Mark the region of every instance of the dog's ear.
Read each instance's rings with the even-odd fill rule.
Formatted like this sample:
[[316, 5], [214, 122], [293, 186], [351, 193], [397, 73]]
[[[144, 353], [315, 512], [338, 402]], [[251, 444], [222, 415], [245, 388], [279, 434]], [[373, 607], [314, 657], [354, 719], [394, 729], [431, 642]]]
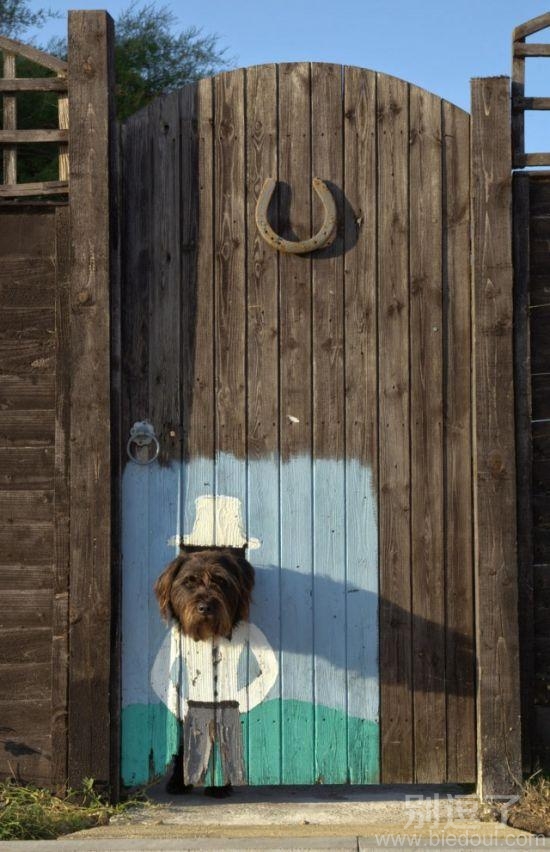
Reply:
[[164, 619], [168, 620], [174, 615], [170, 603], [170, 597], [172, 584], [181, 567], [187, 559], [187, 555], [180, 555], [169, 564], [157, 580], [154, 587], [154, 591], [159, 604], [161, 614]]
[[244, 621], [248, 619], [251, 600], [251, 596], [254, 585], [255, 576], [253, 567], [244, 557], [238, 556], [236, 560], [240, 568], [242, 580], [242, 592], [238, 612], [239, 619]]

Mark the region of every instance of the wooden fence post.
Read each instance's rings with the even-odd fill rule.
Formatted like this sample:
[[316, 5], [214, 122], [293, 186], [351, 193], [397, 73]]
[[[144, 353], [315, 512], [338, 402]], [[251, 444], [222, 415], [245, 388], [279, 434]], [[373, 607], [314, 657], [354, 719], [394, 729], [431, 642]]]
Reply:
[[68, 72], [70, 175], [71, 310], [71, 366], [70, 603], [69, 726], [68, 781], [77, 786], [85, 776], [93, 777], [98, 785], [107, 787], [110, 779], [111, 566], [112, 527], [111, 452], [111, 323], [110, 316], [115, 188], [113, 21], [105, 11], [74, 11], [69, 13], [69, 49]]
[[472, 207], [473, 301], [474, 512], [477, 670], [478, 791], [483, 798], [512, 794], [521, 780], [521, 752], [516, 525], [516, 485], [513, 362], [512, 178], [510, 100], [510, 80], [505, 77], [476, 79], [472, 81], [471, 187]]

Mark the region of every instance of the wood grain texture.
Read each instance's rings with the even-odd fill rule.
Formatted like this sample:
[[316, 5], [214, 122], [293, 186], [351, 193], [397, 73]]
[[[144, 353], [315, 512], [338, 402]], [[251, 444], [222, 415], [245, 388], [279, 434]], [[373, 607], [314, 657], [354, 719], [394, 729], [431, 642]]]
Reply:
[[472, 555], [473, 541], [472, 503], [471, 320], [470, 223], [470, 117], [444, 101], [442, 107], [444, 189], [443, 194], [443, 341], [445, 467], [444, 474], [445, 534], [445, 614], [446, 636], [445, 660], [447, 731], [447, 780], [476, 781], [475, 648], [473, 567]]
[[71, 353], [73, 368], [71, 380], [71, 472], [70, 589], [69, 740], [68, 781], [76, 787], [85, 776], [94, 777], [100, 786], [108, 784], [110, 768], [109, 739], [109, 691], [110, 669], [111, 547], [110, 357], [109, 290], [112, 245], [110, 223], [113, 188], [112, 184], [114, 99], [113, 94], [113, 24], [108, 14], [100, 12], [71, 12], [69, 16], [69, 141], [71, 156], [70, 233], [71, 251]]
[[70, 549], [70, 525], [71, 507], [69, 499], [70, 485], [70, 391], [71, 373], [69, 284], [70, 280], [69, 229], [69, 209], [61, 206], [56, 212], [55, 254], [56, 258], [56, 374], [55, 401], [56, 405], [54, 495], [54, 534], [53, 615], [51, 655], [52, 681], [52, 710], [51, 729], [52, 751], [52, 783], [59, 792], [63, 791], [67, 782], [68, 732], [69, 603]]
[[410, 499], [410, 429], [409, 318], [409, 240], [408, 195], [409, 175], [408, 144], [409, 123], [407, 83], [378, 74], [378, 264], [379, 288], [378, 316], [379, 336], [379, 515], [380, 581], [380, 670], [399, 673], [396, 678], [383, 679], [381, 685], [381, 768], [383, 783], [410, 782], [414, 780], [413, 727], [412, 635]]
[[443, 422], [444, 412], [443, 383], [442, 224], [441, 100], [435, 96], [411, 85], [409, 93], [410, 120], [409, 191], [410, 235], [409, 239], [410, 301], [411, 463], [411, 584], [413, 617], [412, 634], [412, 653], [414, 706], [415, 781], [446, 781], [445, 635], [440, 626], [445, 622], [444, 497], [443, 470]]
[[[375, 73], [347, 66], [344, 70], [344, 315], [345, 461], [346, 609], [346, 665], [349, 671], [376, 671], [378, 667], [378, 539], [376, 506], [372, 512], [372, 499], [378, 500], [378, 398], [377, 375], [378, 342], [377, 289], [377, 228], [378, 222], [376, 126], [377, 109]], [[379, 747], [366, 737], [354, 738], [348, 730], [348, 761], [350, 782], [364, 780], [369, 752]], [[376, 718], [379, 712], [379, 684], [373, 679], [367, 694], [361, 679], [350, 673], [347, 679], [348, 703], [352, 707], [367, 703], [370, 717]], [[362, 586], [370, 592], [368, 607], [353, 590]], [[352, 459], [358, 459], [361, 464], [355, 465]]]
[[475, 413], [474, 498], [478, 681], [477, 707], [478, 729], [478, 788], [482, 796], [507, 793], [514, 790], [521, 776], [519, 661], [517, 609], [516, 502], [513, 381], [511, 217], [511, 155], [509, 135], [510, 115], [508, 78], [485, 78], [472, 81], [472, 225], [474, 316]]
[[[278, 253], [271, 251], [258, 234], [255, 223], [256, 202], [266, 175], [277, 177], [278, 171], [278, 133], [277, 66], [265, 65], [248, 69], [246, 82], [247, 220], [247, 444], [249, 464], [247, 478], [248, 530], [262, 532], [262, 549], [254, 563], [263, 569], [264, 582], [258, 585], [254, 597], [258, 611], [264, 613], [262, 624], [264, 631], [277, 637], [279, 650], [281, 645], [279, 613], [281, 574], [279, 563], [280, 532], [279, 491], [279, 412], [278, 408], [279, 378]], [[278, 755], [274, 761], [271, 745], [274, 739], [280, 737], [281, 724], [280, 683], [275, 700], [271, 701], [269, 714], [262, 715], [258, 724], [248, 726], [248, 765], [254, 773], [254, 783], [281, 783], [281, 763]], [[276, 210], [270, 221], [278, 228]], [[253, 661], [249, 660], [249, 678]]]
[[[313, 545], [310, 535], [304, 536], [302, 530], [311, 530], [313, 517], [311, 452], [312, 448], [312, 324], [311, 260], [305, 256], [281, 255], [279, 259], [280, 339], [280, 392], [279, 413], [281, 457], [280, 493], [281, 541], [280, 564], [296, 574], [281, 573], [281, 633], [290, 645], [299, 641], [312, 648], [314, 627], [312, 598], [305, 582], [300, 585], [292, 577], [311, 574], [313, 559]], [[311, 77], [309, 63], [279, 65], [279, 179], [278, 220], [281, 237], [309, 237], [312, 225], [311, 194], [311, 140], [310, 107]], [[315, 728], [313, 702], [313, 658], [304, 655], [296, 662], [283, 650], [281, 656], [281, 679], [284, 684], [287, 670], [301, 683], [304, 697], [307, 702], [305, 728], [297, 733], [291, 711], [283, 704], [281, 731], [282, 783], [308, 783], [315, 777]], [[302, 472], [285, 462], [301, 454], [305, 456]]]

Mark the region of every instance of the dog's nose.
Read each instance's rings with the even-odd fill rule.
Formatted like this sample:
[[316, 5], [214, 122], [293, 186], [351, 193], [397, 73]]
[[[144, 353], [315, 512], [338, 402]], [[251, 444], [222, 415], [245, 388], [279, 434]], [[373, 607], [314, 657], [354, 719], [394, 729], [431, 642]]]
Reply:
[[210, 612], [210, 608], [207, 602], [199, 602], [197, 605], [197, 611], [201, 614], [206, 614]]

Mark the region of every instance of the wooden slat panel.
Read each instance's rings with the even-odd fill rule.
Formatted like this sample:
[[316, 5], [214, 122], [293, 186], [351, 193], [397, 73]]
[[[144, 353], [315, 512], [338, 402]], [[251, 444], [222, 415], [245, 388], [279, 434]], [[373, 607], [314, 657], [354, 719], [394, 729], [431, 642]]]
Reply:
[[0, 701], [4, 701], [17, 694], [19, 700], [26, 701], [43, 698], [50, 688], [51, 666], [49, 660], [45, 663], [33, 663], [0, 665]]
[[[69, 783], [78, 787], [84, 776], [93, 777], [100, 786], [108, 784], [110, 769], [109, 719], [111, 602], [111, 541], [110, 324], [109, 288], [114, 248], [110, 229], [114, 207], [113, 177], [115, 150], [112, 137], [114, 122], [114, 78], [113, 21], [106, 13], [72, 11], [69, 15], [69, 81], [71, 176], [70, 212], [71, 268], [71, 491], [70, 559], [71, 569], [69, 705]], [[66, 140], [67, 131], [59, 132]]]
[[[248, 399], [247, 425], [248, 469], [248, 528], [253, 536], [261, 533], [262, 546], [259, 552], [250, 554], [256, 569], [260, 569], [254, 595], [255, 608], [250, 616], [252, 621], [257, 622], [256, 612], [261, 613], [261, 625], [266, 635], [275, 639], [275, 650], [279, 653], [281, 645], [279, 613], [280, 609], [279, 525], [278, 360], [278, 253], [269, 248], [260, 236], [255, 225], [255, 205], [265, 178], [278, 174], [277, 145], [277, 70], [275, 65], [262, 65], [247, 70], [246, 140], [247, 154], [247, 377]], [[249, 725], [248, 746], [249, 784], [277, 784], [281, 782], [279, 736], [281, 724], [280, 681], [278, 690], [255, 723]], [[274, 228], [278, 228], [277, 216], [273, 215], [271, 219]]]
[[35, 663], [48, 663], [51, 659], [51, 646], [52, 634], [50, 628], [45, 627], [41, 628], [31, 628], [24, 630], [18, 629], [0, 630], [0, 665]]
[[532, 510], [531, 500], [532, 484], [531, 421], [532, 414], [531, 395], [529, 321], [529, 175], [517, 174], [513, 178], [514, 288], [514, 363], [518, 528], [517, 538], [520, 646], [521, 662], [520, 666], [523, 772], [531, 772], [532, 768], [533, 694], [533, 591]]
[[[22, 594], [20, 590], [14, 591], [2, 591], [2, 607], [0, 613], [0, 629], [4, 630], [11, 629], [42, 628], [51, 628], [52, 620], [52, 592], [48, 589], [41, 589], [33, 591], [29, 590]], [[32, 558], [29, 554], [21, 554], [21, 560], [30, 563]], [[2, 555], [2, 561], [6, 561], [6, 556]]]
[[[11, 197], [27, 197], [47, 195], [66, 195], [69, 191], [69, 184], [65, 179], [58, 181], [34, 182], [19, 184], [7, 184], [4, 186], [0, 186], [0, 197], [10, 198]], [[67, 146], [65, 141], [64, 146]]]
[[[13, 130], [8, 129], [4, 130], [0, 130], [0, 144], [21, 143], [64, 142], [68, 142], [68, 131], [56, 129], [26, 130]], [[12, 178], [5, 182], [13, 185], [17, 181]]]
[[[344, 355], [343, 231], [341, 223], [336, 238], [330, 247], [312, 255], [313, 453], [313, 538], [314, 552], [313, 575], [314, 642], [315, 756], [315, 778], [330, 778], [333, 783], [345, 783], [347, 779], [347, 741], [326, 708], [331, 707], [347, 715], [346, 636], [344, 631], [346, 606], [345, 487]], [[311, 67], [312, 129], [312, 174], [330, 183], [336, 199], [338, 222], [343, 223], [343, 201], [341, 189], [343, 183], [342, 66], [316, 63]], [[320, 206], [317, 201], [313, 207], [313, 233], [322, 225]]]
[[54, 412], [49, 410], [25, 411], [9, 410], [0, 412], [0, 444], [4, 447], [40, 447], [52, 445], [54, 440]]
[[[281, 255], [279, 260], [280, 326], [280, 376], [281, 504], [281, 634], [287, 647], [305, 648], [300, 656], [282, 651], [280, 674], [283, 692], [281, 738], [282, 783], [311, 783], [314, 772], [313, 660], [309, 651], [313, 646], [313, 618], [311, 589], [312, 543], [308, 532], [312, 527], [311, 461], [312, 435], [311, 405], [311, 263], [308, 257]], [[282, 237], [303, 239], [311, 234], [311, 186], [310, 67], [307, 63], [279, 65], [279, 232]], [[300, 683], [302, 717], [298, 719], [291, 702], [285, 702], [285, 683]]]
[[533, 307], [530, 312], [531, 342], [531, 369], [534, 374], [547, 372], [550, 361], [550, 304], [537, 307]]
[[[239, 499], [245, 518], [247, 510], [246, 487], [246, 471], [242, 461], [246, 456], [246, 384], [245, 361], [246, 331], [246, 284], [245, 280], [246, 244], [245, 182], [246, 176], [245, 143], [245, 90], [244, 71], [234, 71], [214, 79], [214, 181], [215, 195], [214, 210], [215, 282], [214, 303], [215, 325], [215, 397], [216, 401], [215, 422], [216, 448], [215, 495], [230, 495]], [[216, 543], [224, 543], [216, 526], [214, 532]], [[214, 783], [221, 783], [215, 768]]]
[[379, 283], [379, 463], [380, 503], [379, 507], [380, 591], [380, 671], [393, 673], [393, 680], [381, 679], [381, 769], [383, 783], [410, 782], [414, 780], [411, 647], [410, 534], [409, 363], [408, 226], [408, 86], [395, 78], [378, 75], [378, 152], [379, 218], [378, 241]]
[[532, 384], [532, 416], [534, 420], [545, 419], [550, 419], [550, 373], [533, 374], [531, 378]]
[[55, 283], [55, 260], [53, 256], [47, 257], [35, 257], [12, 255], [2, 256], [2, 262], [0, 270], [0, 307], [17, 307], [50, 308], [54, 301]]
[[[14, 146], [7, 146], [3, 148], [3, 184], [12, 184], [17, 182], [17, 148]], [[3, 104], [3, 125], [4, 131], [13, 130], [17, 127], [17, 101], [15, 97], [11, 96], [5, 96], [2, 98]], [[7, 78], [15, 78], [16, 74], [16, 55], [10, 52], [4, 50], [3, 55], [3, 75]]]
[[410, 116], [409, 207], [410, 223], [410, 335], [411, 429], [412, 636], [414, 707], [415, 778], [416, 782], [443, 782], [446, 778], [445, 638], [442, 628], [445, 622], [445, 578], [443, 500], [443, 381], [442, 251], [442, 234], [441, 101], [435, 96], [411, 85], [409, 94]]
[[19, 564], [0, 564], [0, 589], [10, 591], [16, 590], [22, 592], [49, 589], [53, 589], [53, 575], [51, 564], [36, 565], [17, 563]]
[[29, 491], [22, 490], [18, 491], [0, 491], [0, 516], [4, 523], [10, 523], [24, 521], [42, 522], [53, 521], [53, 491], [41, 491], [35, 490]]
[[21, 410], [25, 409], [32, 410], [46, 410], [54, 408], [55, 380], [54, 374], [50, 374], [18, 376], [2, 376], [0, 386], [0, 410]]
[[11, 308], [3, 310], [0, 314], [0, 372], [10, 374], [24, 372], [41, 371], [46, 369], [45, 364], [51, 356], [55, 343], [54, 339], [55, 323], [53, 309], [43, 308]]
[[9, 524], [0, 523], [0, 563], [12, 563], [16, 564], [20, 562], [32, 564], [38, 564], [51, 563], [53, 554], [53, 525], [46, 523], [33, 523], [26, 524], [22, 523], [14, 524]]
[[[377, 241], [376, 74], [349, 66], [344, 73], [344, 185], [345, 205], [344, 214], [345, 360], [346, 528], [346, 580], [347, 690], [349, 715], [375, 721], [379, 716], [378, 637], [378, 541], [377, 518], [378, 443], [377, 366]], [[350, 783], [378, 782], [379, 744], [370, 726], [362, 723], [360, 737], [348, 731], [348, 762]]]
[[54, 239], [55, 222], [54, 213], [56, 208], [35, 208], [32, 213], [27, 205], [24, 209], [12, 207], [0, 209], [0, 251], [2, 256], [8, 256], [29, 257], [31, 267], [39, 258], [52, 258], [52, 247]]
[[61, 793], [66, 783], [68, 766], [68, 688], [69, 636], [70, 512], [69, 494], [70, 480], [69, 462], [70, 458], [70, 388], [71, 370], [69, 284], [70, 270], [69, 241], [69, 209], [61, 206], [56, 212], [56, 416], [55, 438], [54, 515], [55, 532], [54, 536], [53, 609], [53, 631], [51, 653], [52, 677], [52, 718], [51, 727], [52, 749], [52, 782]]
[[11, 51], [17, 55], [22, 56], [39, 65], [45, 68], [60, 72], [66, 72], [67, 68], [67, 62], [29, 45], [16, 40], [10, 39], [4, 36], [0, 36], [0, 50], [5, 51]]
[[511, 204], [511, 168], [509, 95], [507, 78], [486, 78], [472, 81], [472, 160], [474, 312], [475, 406], [476, 442], [474, 465], [475, 543], [478, 686], [478, 789], [481, 796], [513, 792], [521, 775], [519, 660], [517, 613], [517, 573], [515, 475], [512, 311]]
[[447, 781], [475, 782], [476, 764], [474, 599], [472, 553], [473, 526], [472, 520], [471, 326], [469, 154], [470, 116], [443, 101], [443, 148], [445, 182], [443, 204], [443, 299], [446, 312], [442, 332], [444, 336], [445, 404], [445, 473], [446, 649], [445, 668], [447, 716]]
[[0, 488], [4, 490], [26, 489], [31, 488], [48, 488], [52, 486], [53, 482], [54, 452], [52, 447], [38, 447], [10, 448], [0, 447]]
[[0, 93], [12, 93], [28, 91], [40, 92], [63, 91], [67, 91], [67, 79], [62, 77], [24, 78], [20, 77], [15, 79], [0, 79]]

